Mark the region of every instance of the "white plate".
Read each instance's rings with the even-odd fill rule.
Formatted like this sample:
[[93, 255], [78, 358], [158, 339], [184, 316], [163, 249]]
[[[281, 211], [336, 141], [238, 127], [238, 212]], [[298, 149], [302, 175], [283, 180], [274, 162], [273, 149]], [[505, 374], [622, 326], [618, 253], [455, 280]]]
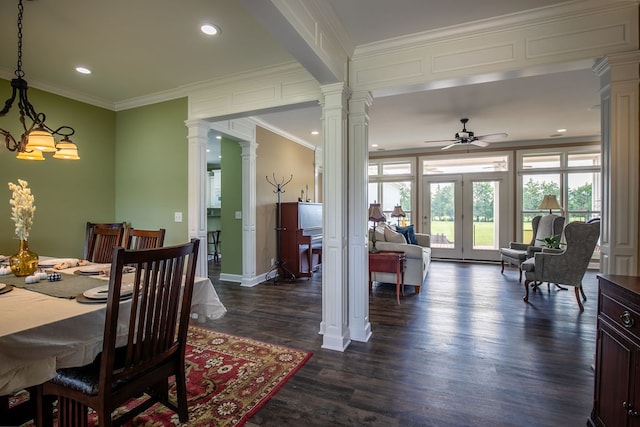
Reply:
[[40, 257], [39, 262], [39, 267], [44, 268], [49, 268], [53, 267], [58, 264], [64, 263], [77, 264], [79, 259], [75, 258], [60, 258], [44, 257]]
[[[108, 297], [108, 293], [109, 285], [105, 285], [96, 287], [86, 291], [82, 294], [87, 298], [92, 299], [106, 300]], [[123, 284], [121, 290], [121, 297], [130, 296], [133, 292], [133, 284]]]
[[102, 271], [110, 269], [111, 264], [91, 264], [93, 265], [84, 266], [76, 270], [77, 274], [88, 275], [97, 275], [101, 273]]
[[4, 289], [7, 285], [3, 283], [0, 283], [0, 290]]

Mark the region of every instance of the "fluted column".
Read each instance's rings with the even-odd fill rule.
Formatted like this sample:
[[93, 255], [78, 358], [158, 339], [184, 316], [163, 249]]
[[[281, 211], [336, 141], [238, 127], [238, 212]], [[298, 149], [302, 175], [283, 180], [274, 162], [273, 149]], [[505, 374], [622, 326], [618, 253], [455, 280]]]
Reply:
[[608, 274], [637, 275], [640, 271], [640, 253], [638, 232], [639, 198], [640, 134], [639, 130], [640, 78], [639, 68], [640, 62], [640, 51], [634, 51], [609, 55], [597, 63], [594, 68], [601, 81], [601, 123], [602, 145], [602, 178], [601, 265], [601, 271]]
[[200, 247], [196, 275], [203, 277], [208, 277], [207, 252], [207, 225], [206, 210], [207, 168], [206, 162], [207, 160], [206, 151], [210, 126], [207, 122], [200, 120], [193, 120], [184, 122], [188, 128], [188, 212], [187, 216], [188, 220], [188, 239], [196, 238], [200, 240]]
[[242, 148], [242, 227], [242, 250], [243, 254], [242, 273], [243, 277], [242, 282], [243, 285], [253, 285], [254, 279], [256, 275], [256, 209], [256, 151], [259, 144], [255, 142], [241, 141], [239, 143]]
[[367, 190], [368, 186], [368, 111], [373, 99], [369, 92], [354, 94], [349, 102], [349, 106], [348, 181], [349, 186], [348, 197], [348, 238], [349, 267], [348, 271], [349, 303], [349, 327], [351, 339], [358, 341], [368, 341], [372, 333], [369, 317], [368, 230]]
[[323, 96], [324, 163], [323, 184], [323, 271], [322, 284], [323, 288], [322, 305], [323, 318], [320, 327], [323, 338], [322, 348], [343, 351], [350, 343], [348, 324], [348, 295], [347, 276], [348, 262], [346, 249], [347, 241], [347, 220], [348, 216], [347, 199], [348, 186], [347, 177], [347, 102], [349, 95], [349, 90], [343, 83], [321, 86]]

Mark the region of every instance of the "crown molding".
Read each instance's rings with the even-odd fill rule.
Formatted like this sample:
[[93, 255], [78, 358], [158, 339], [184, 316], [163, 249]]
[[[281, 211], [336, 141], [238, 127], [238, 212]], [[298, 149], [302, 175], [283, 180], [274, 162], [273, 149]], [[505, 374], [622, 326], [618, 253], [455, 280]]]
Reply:
[[638, 5], [639, 0], [574, 0], [570, 2], [533, 9], [452, 26], [393, 38], [377, 42], [356, 46], [352, 59], [357, 59], [384, 54], [426, 45], [476, 37], [482, 34], [486, 34], [533, 26], [602, 13], [606, 11], [613, 11], [627, 8], [631, 5]]
[[307, 141], [297, 137], [285, 131], [262, 120], [257, 117], [252, 116], [247, 118], [252, 121], [256, 125], [261, 127], [265, 129], [282, 137], [292, 141], [304, 147], [315, 151], [318, 146]]

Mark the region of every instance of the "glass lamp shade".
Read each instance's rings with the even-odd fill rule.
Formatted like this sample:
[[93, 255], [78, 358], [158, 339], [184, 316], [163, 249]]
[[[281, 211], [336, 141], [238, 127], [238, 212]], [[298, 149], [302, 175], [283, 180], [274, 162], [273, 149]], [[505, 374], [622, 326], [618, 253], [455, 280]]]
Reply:
[[74, 143], [69, 140], [63, 140], [56, 145], [57, 150], [54, 154], [53, 157], [57, 159], [70, 160], [79, 160], [78, 152], [77, 147]]
[[45, 160], [43, 154], [40, 150], [34, 149], [30, 151], [32, 152], [18, 152], [18, 153], [16, 157], [17, 159], [26, 160], [41, 160], [41, 161]]
[[28, 138], [26, 147], [26, 151], [37, 150], [44, 152], [56, 152], [55, 142], [53, 136], [49, 132], [42, 128], [39, 128], [28, 133]]

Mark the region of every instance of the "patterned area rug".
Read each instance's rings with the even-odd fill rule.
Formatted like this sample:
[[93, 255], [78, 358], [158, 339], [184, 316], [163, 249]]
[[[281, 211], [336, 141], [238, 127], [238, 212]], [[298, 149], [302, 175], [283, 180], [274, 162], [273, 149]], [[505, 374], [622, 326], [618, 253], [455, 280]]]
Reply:
[[[179, 422], [177, 415], [160, 404], [155, 405], [129, 422], [126, 426], [146, 426], [150, 427], [173, 426], [222, 427], [241, 426], [267, 402], [306, 362], [313, 354], [297, 350], [190, 326], [186, 353], [187, 373], [187, 388], [189, 407], [189, 422], [185, 424]], [[130, 403], [117, 410], [114, 415], [127, 411], [127, 406], [135, 404]], [[89, 426], [97, 426], [96, 419], [91, 417]], [[170, 393], [175, 397], [173, 388]]]

